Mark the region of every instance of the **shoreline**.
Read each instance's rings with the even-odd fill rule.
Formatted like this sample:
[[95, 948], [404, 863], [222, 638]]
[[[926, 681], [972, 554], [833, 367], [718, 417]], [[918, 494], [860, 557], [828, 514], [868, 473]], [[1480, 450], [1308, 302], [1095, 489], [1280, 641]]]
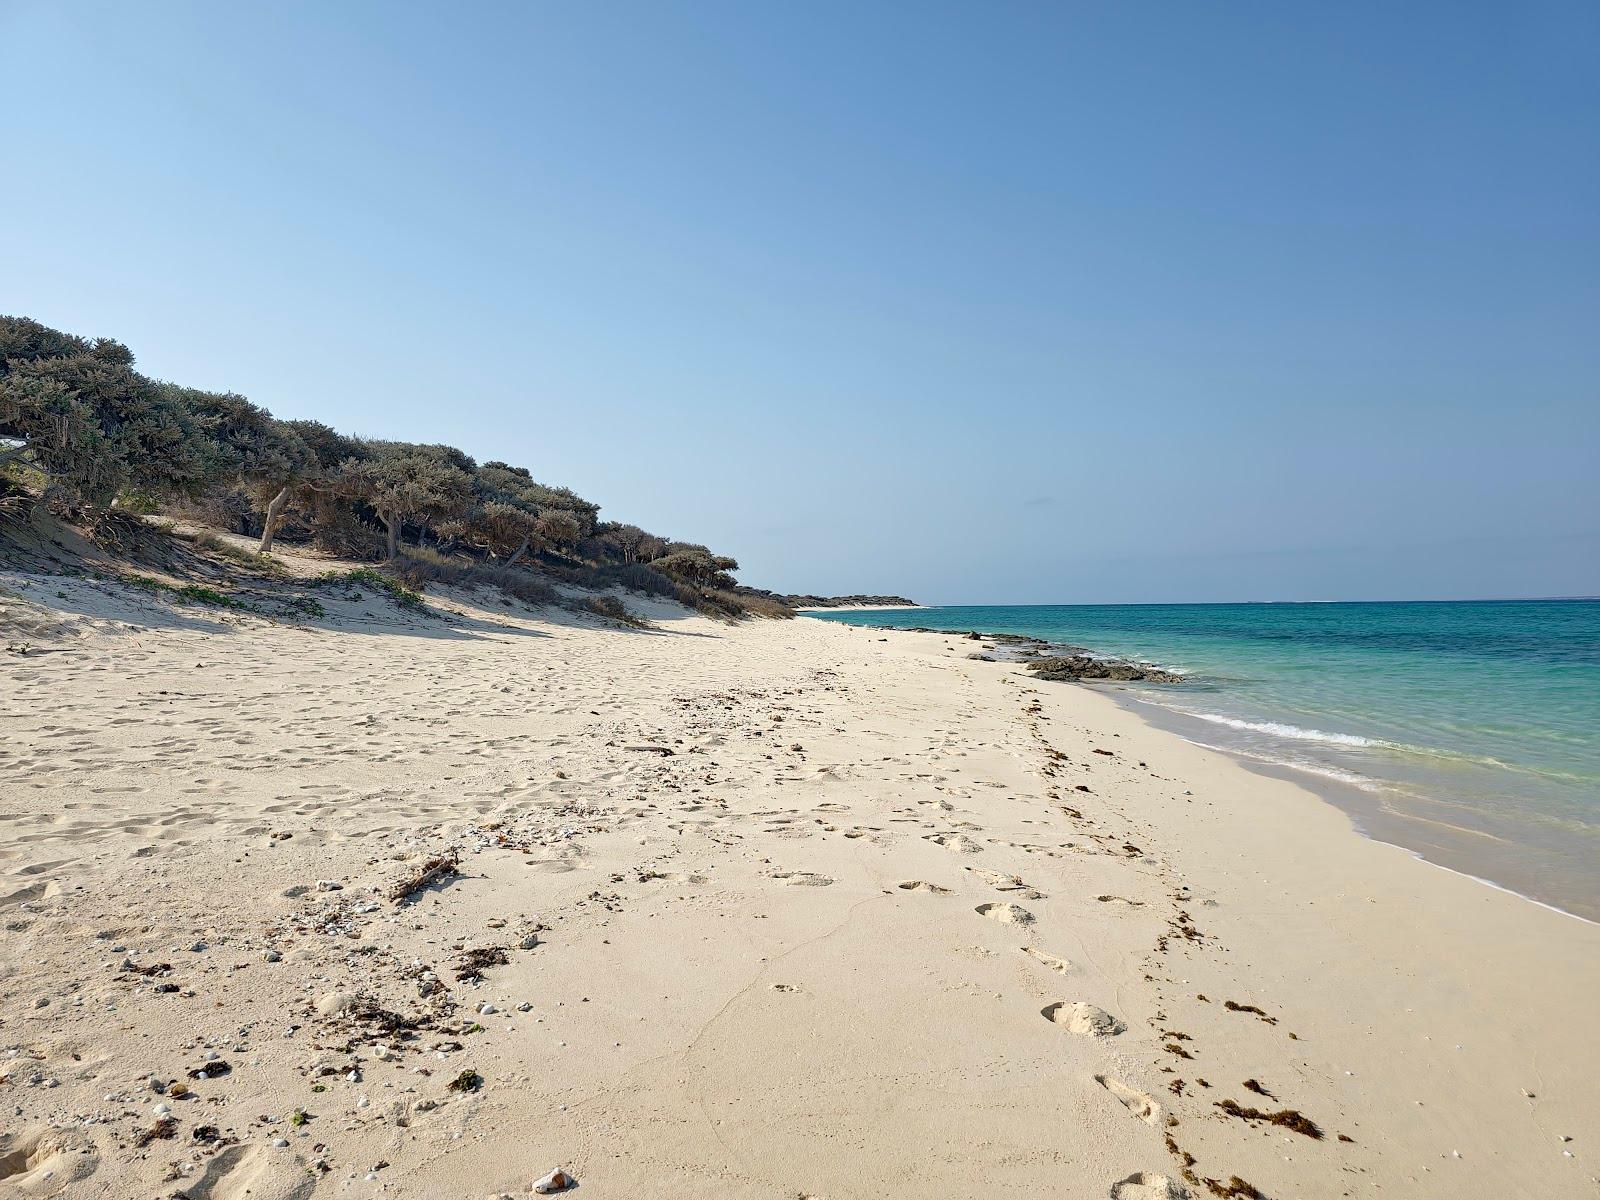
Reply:
[[[1406, 787], [1376, 771], [1357, 779], [1291, 759], [1269, 757], [1229, 743], [1227, 734], [1210, 722], [1159, 702], [1160, 686], [1137, 690], [1094, 679], [1066, 681], [1105, 685], [1121, 705], [1140, 714], [1148, 724], [1228, 757], [1265, 776], [1288, 780], [1314, 793], [1347, 816], [1361, 835], [1405, 850], [1422, 860], [1592, 924], [1600, 923], [1600, 895], [1585, 886], [1581, 867], [1570, 863], [1565, 874], [1549, 870], [1564, 849], [1556, 844], [1541, 844], [1530, 822], [1520, 828], [1521, 839], [1497, 832], [1485, 814], [1474, 814], [1482, 824], [1447, 820], [1452, 803], [1437, 781], [1423, 784], [1424, 792]], [[1039, 656], [1060, 653], [1083, 653], [1112, 662], [1179, 670], [1166, 664], [1136, 660], [1027, 635], [969, 630], [942, 630], [921, 626], [863, 626], [858, 628], [892, 628], [911, 633], [963, 637], [973, 633], [999, 644], [990, 652], [995, 660], [1024, 663]], [[1428, 816], [1429, 809], [1439, 809], [1438, 817]]]
[[55, 575], [30, 581], [38, 653], [0, 657], [13, 737], [0, 756], [0, 895], [11, 952], [0, 967], [0, 1084], [16, 1113], [0, 1134], [0, 1158], [27, 1168], [6, 1183], [41, 1184], [43, 1171], [114, 1200], [172, 1193], [321, 1200], [376, 1181], [393, 1198], [514, 1194], [558, 1166], [602, 1196], [902, 1198], [1050, 1194], [1204, 1200], [1239, 1181], [1274, 1199], [1340, 1197], [1354, 1178], [1394, 1194], [1575, 1194], [1595, 1176], [1600, 1078], [1588, 1032], [1600, 979], [1600, 930], [1362, 835], [1322, 797], [1153, 725], [1103, 690], [1035, 682], [1010, 663], [967, 658], [971, 642], [819, 621], [722, 623], [632, 594], [619, 596], [653, 630], [441, 588], [416, 612], [377, 595], [329, 595], [324, 615], [295, 625], [172, 605], [107, 581]]
[[[1600, 910], [1582, 896], [1572, 896], [1564, 904], [1542, 894], [1541, 873], [1535, 864], [1516, 869], [1506, 855], [1487, 868], [1474, 853], [1482, 839], [1493, 835], [1462, 826], [1429, 821], [1386, 803], [1385, 796], [1393, 791], [1383, 780], [1373, 779], [1371, 789], [1296, 764], [1257, 757], [1234, 747], [1203, 740], [1203, 729], [1188, 729], [1201, 723], [1125, 689], [1108, 689], [1117, 701], [1146, 720], [1152, 727], [1169, 732], [1195, 745], [1232, 758], [1256, 774], [1293, 783], [1346, 815], [1359, 835], [1406, 851], [1423, 863], [1449, 871], [1589, 924], [1600, 924]], [[1416, 843], [1424, 840], [1419, 830], [1433, 833], [1425, 849]], [[1494, 874], [1522, 876], [1518, 879], [1496, 878]], [[1588, 905], [1594, 912], [1575, 911]]]

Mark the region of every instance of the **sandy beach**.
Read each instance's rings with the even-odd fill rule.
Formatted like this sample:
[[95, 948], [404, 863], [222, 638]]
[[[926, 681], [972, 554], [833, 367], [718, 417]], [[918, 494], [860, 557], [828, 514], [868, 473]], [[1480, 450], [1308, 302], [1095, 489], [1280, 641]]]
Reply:
[[1090, 687], [1036, 682], [952, 636], [858, 629], [811, 620], [720, 623], [661, 602], [625, 597], [649, 631], [524, 606], [493, 593], [432, 592], [422, 615], [355, 587], [300, 624], [162, 601], [108, 581], [7, 573], [4, 640], [27, 650], [0, 655], [0, 896], [5, 952], [0, 970], [0, 1195], [275, 1200], [310, 1196], [516, 1197], [556, 1167], [587, 1197], [1273, 1197], [1579, 1197], [1599, 1192], [1600, 1058], [1594, 1035], [1600, 929], [1355, 834], [1346, 815], [1307, 792], [1155, 729]]

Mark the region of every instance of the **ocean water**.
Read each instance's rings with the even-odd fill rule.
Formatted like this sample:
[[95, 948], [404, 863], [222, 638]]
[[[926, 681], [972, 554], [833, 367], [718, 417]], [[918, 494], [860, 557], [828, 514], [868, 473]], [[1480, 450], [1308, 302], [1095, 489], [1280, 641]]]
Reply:
[[975, 606], [814, 614], [824, 619], [857, 624], [1023, 634], [1183, 671], [1181, 685], [1113, 685], [1113, 691], [1159, 725], [1310, 783], [1347, 810], [1369, 834], [1410, 848], [1432, 861], [1485, 879], [1589, 919], [1600, 920], [1600, 599], [1490, 602], [1161, 605]]

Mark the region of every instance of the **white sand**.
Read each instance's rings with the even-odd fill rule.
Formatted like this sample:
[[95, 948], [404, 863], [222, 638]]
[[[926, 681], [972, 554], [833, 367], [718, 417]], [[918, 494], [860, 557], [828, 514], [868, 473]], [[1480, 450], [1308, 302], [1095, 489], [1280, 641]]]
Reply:
[[[554, 1166], [570, 1169], [584, 1197], [1204, 1197], [1240, 1178], [1269, 1198], [1594, 1196], [1600, 1125], [1600, 930], [1359, 837], [1340, 813], [1306, 793], [1150, 728], [1092, 689], [1030, 682], [1013, 665], [970, 661], [956, 638], [856, 629], [811, 620], [726, 626], [657, 607], [661, 632], [634, 633], [453, 597], [449, 619], [412, 619], [384, 600], [328, 601], [328, 620], [297, 627], [150, 600], [101, 583], [9, 575], [3, 642], [31, 641], [34, 654], [0, 654], [0, 975], [0, 1195], [125, 1197], [518, 1196]], [[460, 852], [460, 874], [399, 905], [386, 890], [443, 851]], [[1247, 1110], [1297, 1110], [1326, 1132], [1322, 1140], [1219, 1110], [1227, 1099]], [[451, 967], [472, 947], [506, 948], [474, 984]], [[371, 1006], [425, 1022], [415, 1033], [385, 1033]], [[173, 1136], [133, 1145], [170, 1106]], [[231, 1065], [225, 1077], [189, 1079], [210, 1053]], [[151, 1091], [149, 1078], [188, 1085], [184, 1099]], [[466, 1069], [483, 1077], [478, 1091], [446, 1090]]]

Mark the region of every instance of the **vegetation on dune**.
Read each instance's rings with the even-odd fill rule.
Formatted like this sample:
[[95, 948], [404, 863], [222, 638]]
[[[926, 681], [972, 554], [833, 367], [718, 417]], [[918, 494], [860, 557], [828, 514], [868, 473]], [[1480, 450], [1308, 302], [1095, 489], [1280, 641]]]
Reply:
[[[790, 616], [780, 600], [736, 583], [737, 562], [700, 544], [675, 541], [631, 525], [599, 521], [599, 506], [563, 488], [538, 482], [527, 469], [496, 461], [481, 464], [455, 447], [346, 436], [315, 420], [280, 420], [238, 394], [208, 392], [148, 378], [135, 370], [133, 354], [120, 342], [69, 335], [27, 318], [0, 317], [0, 490], [14, 496], [25, 485], [52, 511], [114, 539], [121, 514], [166, 511], [260, 539], [256, 557], [219, 541], [209, 544], [236, 561], [271, 569], [267, 555], [279, 539], [386, 564], [386, 573], [361, 582], [388, 581], [403, 604], [428, 582], [489, 581], [534, 603], [554, 602], [558, 595], [532, 571], [585, 588], [623, 587], [676, 600], [720, 616]], [[594, 611], [613, 619], [626, 619], [601, 601]]]

